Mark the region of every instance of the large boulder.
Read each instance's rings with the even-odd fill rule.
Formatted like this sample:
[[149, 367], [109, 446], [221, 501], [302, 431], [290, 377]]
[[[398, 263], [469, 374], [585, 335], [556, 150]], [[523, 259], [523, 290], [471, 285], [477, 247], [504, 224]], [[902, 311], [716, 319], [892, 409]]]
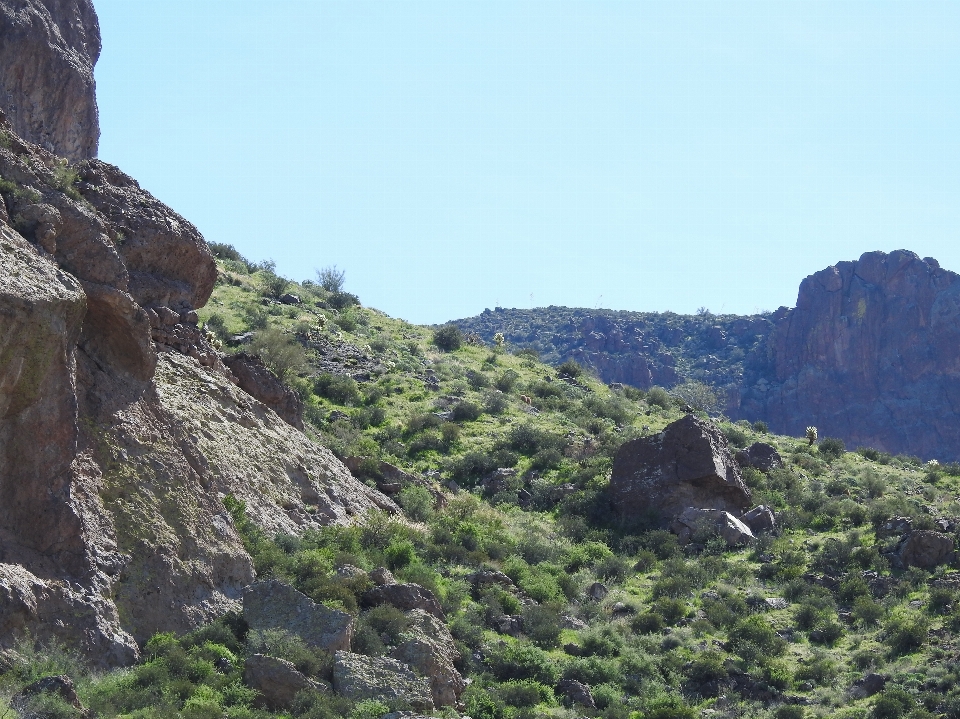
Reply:
[[365, 592], [362, 598], [365, 605], [372, 606], [388, 604], [404, 611], [416, 609], [421, 609], [433, 615], [442, 621], [445, 621], [445, 615], [439, 602], [431, 591], [417, 584], [411, 583], [395, 583], [376, 586]]
[[749, 506], [750, 493], [743, 481], [739, 466], [731, 455], [726, 438], [716, 425], [691, 414], [672, 423], [658, 434], [633, 440], [621, 446], [614, 460], [610, 487], [614, 504], [624, 516], [652, 514], [667, 518], [677, 516], [688, 507], [717, 509], [738, 512]]
[[225, 363], [237, 378], [240, 388], [270, 408], [290, 425], [303, 431], [303, 403], [298, 394], [283, 383], [263, 362], [259, 357], [241, 352], [224, 358]]
[[905, 568], [913, 566], [925, 569], [931, 569], [942, 564], [950, 562], [954, 556], [954, 542], [952, 537], [935, 531], [927, 530], [915, 530], [906, 535], [897, 546], [896, 556]]
[[391, 652], [391, 657], [409, 665], [427, 679], [430, 683], [434, 706], [455, 706], [466, 686], [464, 679], [453, 664], [460, 659], [460, 653], [456, 650], [453, 638], [447, 626], [434, 616], [419, 608], [406, 613], [411, 625], [401, 637], [401, 643]]
[[305, 676], [289, 661], [261, 654], [254, 654], [246, 658], [244, 665], [244, 682], [260, 694], [258, 703], [274, 711], [289, 709], [298, 693], [305, 690], [323, 690], [322, 686]]
[[587, 708], [595, 708], [595, 703], [589, 686], [576, 680], [570, 679], [565, 679], [560, 681], [556, 688], [559, 694], [566, 697], [571, 704]]
[[430, 685], [426, 680], [416, 675], [407, 664], [388, 658], [376, 658], [344, 651], [337, 651], [334, 662], [333, 681], [335, 691], [340, 695], [356, 701], [371, 699], [381, 701], [391, 706], [406, 705], [417, 711], [431, 712], [434, 708]]
[[772, 531], [776, 526], [776, 519], [772, 510], [765, 505], [758, 505], [744, 514], [742, 520], [751, 530], [755, 534]]
[[714, 509], [701, 509], [690, 507], [682, 512], [670, 525], [670, 530], [676, 534], [683, 545], [689, 542], [700, 532], [717, 533], [731, 547], [744, 545], [756, 538], [748, 526], [728, 512]]
[[353, 618], [350, 614], [329, 608], [314, 602], [291, 586], [275, 579], [254, 583], [243, 590], [243, 615], [252, 630], [282, 629], [299, 636], [309, 646], [321, 648], [329, 652], [349, 649], [353, 633]]
[[0, 107], [6, 111], [15, 130], [22, 137], [75, 162], [96, 156], [99, 137], [99, 121], [95, 92], [94, 67], [101, 49], [99, 24], [91, 0], [0, 0], [0, 103]]
[[775, 468], [782, 467], [783, 463], [782, 458], [776, 449], [771, 445], [761, 442], [756, 442], [749, 447], [739, 451], [735, 455], [735, 459], [742, 468], [751, 467], [765, 473]]

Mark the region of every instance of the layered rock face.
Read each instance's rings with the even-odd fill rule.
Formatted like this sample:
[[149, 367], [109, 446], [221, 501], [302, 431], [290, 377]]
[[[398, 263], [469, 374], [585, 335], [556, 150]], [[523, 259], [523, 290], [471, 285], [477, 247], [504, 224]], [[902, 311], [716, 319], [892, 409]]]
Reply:
[[960, 457], [960, 353], [960, 275], [942, 269], [934, 259], [922, 259], [908, 251], [865, 253], [857, 262], [841, 262], [804, 279], [800, 287], [796, 309], [784, 312], [768, 342], [772, 366], [746, 376], [739, 415], [751, 419], [765, 419], [775, 432], [802, 436], [807, 425], [817, 425], [821, 436], [839, 436], [852, 446], [869, 446], [894, 453], [904, 452], [930, 458], [953, 460]]
[[253, 568], [222, 499], [229, 494], [245, 503], [248, 517], [268, 532], [298, 533], [309, 527], [358, 521], [370, 510], [399, 511], [390, 499], [358, 482], [339, 461], [242, 389], [197, 325], [196, 310], [208, 300], [216, 277], [216, 264], [196, 228], [147, 193], [114, 166], [88, 159], [71, 171], [59, 157], [19, 138], [8, 123], [0, 121], [0, 198], [0, 649], [29, 635], [39, 640], [56, 639], [81, 650], [96, 662], [110, 666], [135, 661], [142, 643], [157, 631], [187, 631], [239, 604], [242, 588], [254, 580]]
[[93, 69], [101, 50], [100, 29], [91, 0], [0, 0], [0, 109], [5, 110], [17, 135], [74, 162], [96, 156], [99, 138], [99, 123]]

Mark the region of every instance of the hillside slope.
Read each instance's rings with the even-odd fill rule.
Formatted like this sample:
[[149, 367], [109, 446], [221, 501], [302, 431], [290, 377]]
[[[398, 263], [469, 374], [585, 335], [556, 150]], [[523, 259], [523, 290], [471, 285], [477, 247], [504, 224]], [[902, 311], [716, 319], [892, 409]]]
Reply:
[[954, 350], [960, 337], [960, 316], [957, 309], [960, 276], [940, 267], [936, 260], [900, 250], [892, 253], [868, 252], [855, 262], [841, 262], [812, 275], [801, 283], [796, 307], [750, 317], [621, 312], [550, 307], [530, 310], [495, 309], [454, 323], [490, 342], [501, 331], [513, 346], [534, 348], [546, 361], [557, 364], [570, 357], [593, 369], [605, 382], [622, 382], [644, 389], [657, 385], [671, 388], [680, 382], [692, 380], [711, 384], [724, 398], [721, 408], [731, 419], [763, 420], [775, 431], [794, 435], [815, 424], [826, 434], [843, 438], [849, 444], [876, 447], [888, 452], [914, 454], [943, 461], [960, 459], [960, 437], [957, 427], [960, 374]]

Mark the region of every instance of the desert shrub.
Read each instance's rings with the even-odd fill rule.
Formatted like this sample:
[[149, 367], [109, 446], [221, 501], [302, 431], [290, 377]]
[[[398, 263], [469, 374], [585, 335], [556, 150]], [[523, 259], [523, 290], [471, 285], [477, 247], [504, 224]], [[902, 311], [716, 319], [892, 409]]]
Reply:
[[620, 662], [615, 658], [596, 656], [589, 657], [578, 657], [570, 659], [563, 670], [563, 678], [576, 680], [591, 685], [606, 683], [618, 683], [622, 676]]
[[446, 324], [435, 330], [433, 334], [433, 343], [439, 348], [444, 351], [451, 352], [460, 349], [464, 341], [463, 333], [457, 325], [451, 324]]
[[326, 300], [326, 304], [333, 309], [341, 311], [360, 304], [359, 299], [356, 295], [346, 292], [341, 291], [332, 293]]
[[759, 434], [767, 434], [769, 430], [767, 423], [761, 420], [753, 422], [752, 429]]
[[636, 615], [630, 622], [631, 629], [638, 634], [646, 634], [658, 632], [667, 625], [663, 617], [655, 611], [649, 611]]
[[730, 444], [738, 448], [746, 447], [749, 442], [749, 436], [740, 428], [735, 425], [731, 425], [723, 428], [723, 432]]
[[721, 408], [722, 400], [717, 390], [705, 383], [694, 380], [688, 380], [674, 387], [672, 394], [695, 410], [710, 413], [715, 413]]
[[645, 719], [695, 719], [698, 715], [697, 711], [692, 707], [686, 704], [682, 698], [671, 695], [658, 697], [648, 702], [642, 714]]
[[539, 429], [528, 423], [521, 423], [513, 426], [507, 436], [507, 447], [525, 456], [532, 456], [544, 449], [555, 448], [559, 445], [558, 438], [543, 430]]
[[483, 411], [491, 415], [498, 415], [504, 412], [508, 408], [509, 403], [506, 397], [501, 391], [492, 390], [484, 393], [483, 406]]
[[434, 516], [434, 498], [431, 492], [424, 487], [413, 485], [408, 485], [402, 489], [399, 495], [399, 502], [407, 515], [415, 521], [424, 522], [428, 521]]
[[619, 425], [627, 424], [633, 416], [633, 409], [630, 404], [619, 397], [615, 396], [607, 398], [602, 398], [596, 395], [590, 395], [583, 400], [583, 405], [585, 409], [596, 417], [608, 419]]
[[647, 392], [646, 399], [649, 405], [660, 407], [662, 409], [668, 409], [674, 405], [673, 399], [668, 391], [663, 388], [658, 386], [654, 386]]
[[338, 270], [337, 265], [332, 265], [316, 271], [318, 284], [325, 290], [332, 293], [337, 293], [343, 290], [345, 279], [345, 271]]
[[520, 375], [515, 371], [511, 369], [507, 369], [497, 377], [494, 383], [495, 387], [502, 392], [507, 393], [511, 392], [520, 378]]
[[819, 453], [828, 461], [833, 461], [842, 457], [846, 449], [843, 440], [838, 438], [828, 437], [820, 441], [819, 446]]
[[728, 636], [730, 648], [747, 661], [756, 661], [764, 657], [773, 657], [782, 655], [786, 648], [786, 644], [763, 617], [755, 615], [739, 621], [729, 632]]
[[930, 589], [927, 607], [927, 611], [935, 615], [944, 615], [950, 613], [957, 598], [956, 594], [950, 589], [943, 587], [934, 587]]
[[[251, 630], [247, 641], [249, 653], [261, 653], [287, 660], [294, 664], [299, 671], [312, 676], [324, 676], [332, 672], [332, 657], [320, 649], [308, 647], [299, 636], [281, 629]], [[175, 650], [163, 649], [156, 643], [154, 652], [169, 659]]]
[[293, 337], [274, 327], [266, 327], [256, 333], [250, 345], [249, 351], [253, 354], [259, 356], [267, 367], [272, 370], [282, 381], [290, 376], [302, 373], [308, 364], [305, 350]]
[[702, 607], [708, 621], [718, 627], [728, 627], [732, 626], [742, 619], [749, 613], [749, 609], [744, 598], [737, 594], [722, 596], [717, 599], [707, 598], [703, 600]]
[[313, 384], [314, 392], [319, 396], [324, 397], [339, 405], [358, 404], [361, 400], [358, 385], [354, 379], [346, 375], [323, 373], [315, 378]]
[[724, 656], [721, 652], [709, 650], [698, 654], [691, 663], [691, 665], [687, 671], [687, 675], [690, 680], [697, 683], [702, 683], [721, 680], [726, 678], [728, 674], [724, 661]]
[[665, 560], [678, 556], [681, 552], [678, 537], [667, 530], [653, 530], [643, 535], [642, 539], [644, 548], [654, 553], [658, 560]]
[[266, 270], [262, 270], [258, 279], [261, 289], [262, 294], [267, 297], [277, 298], [284, 294], [292, 282], [288, 279], [276, 274], [272, 271]]
[[560, 674], [558, 667], [544, 650], [529, 644], [516, 642], [507, 644], [501, 647], [493, 647], [488, 655], [488, 663], [494, 675], [501, 681], [530, 679], [551, 686], [558, 681]]
[[804, 707], [797, 705], [782, 705], [775, 710], [773, 715], [775, 719], [803, 719], [806, 714]]
[[568, 359], [557, 368], [557, 376], [575, 379], [583, 375], [584, 371], [583, 367], [574, 360], [572, 359]]
[[889, 618], [884, 625], [885, 642], [890, 648], [892, 653], [896, 656], [909, 653], [921, 647], [926, 639], [930, 624], [929, 620], [918, 612], [898, 612]]
[[558, 647], [561, 634], [560, 621], [560, 611], [557, 604], [543, 604], [541, 605], [531, 605], [524, 607], [522, 612], [524, 633], [529, 637], [531, 641], [539, 647], [546, 649]]
[[496, 690], [500, 697], [508, 704], [515, 707], [532, 707], [542, 703], [554, 704], [555, 700], [553, 690], [541, 683], [530, 680], [512, 680], [499, 685]]
[[457, 404], [453, 409], [451, 415], [452, 421], [463, 422], [475, 421], [481, 416], [481, 408], [472, 402], [462, 401]]
[[492, 695], [489, 691], [482, 688], [477, 684], [473, 684], [465, 690], [462, 699], [466, 710], [472, 719], [512, 719], [514, 714], [500, 697]]
[[618, 656], [624, 647], [624, 641], [621, 635], [609, 625], [589, 632], [583, 635], [581, 642], [581, 656], [598, 656], [613, 657]]
[[883, 606], [871, 597], [867, 596], [855, 597], [851, 611], [852, 616], [860, 625], [869, 627], [878, 624], [883, 617], [885, 613]]
[[892, 687], [883, 692], [874, 702], [871, 715], [873, 719], [900, 719], [912, 711], [916, 706], [916, 702], [912, 696], [904, 690], [897, 687]]
[[471, 369], [466, 371], [467, 382], [473, 390], [478, 391], [489, 387], [491, 383], [488, 377], [481, 372]]

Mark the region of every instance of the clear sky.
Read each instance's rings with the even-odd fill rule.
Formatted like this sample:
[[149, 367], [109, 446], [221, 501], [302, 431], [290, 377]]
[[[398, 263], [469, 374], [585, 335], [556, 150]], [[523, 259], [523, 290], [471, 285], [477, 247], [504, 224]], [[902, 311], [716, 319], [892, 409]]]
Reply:
[[337, 264], [363, 303], [411, 321], [431, 324], [492, 308], [560, 305], [625, 309], [748, 313], [794, 303], [799, 280], [818, 269], [872, 250], [909, 249], [960, 272], [960, 2], [804, 0], [620, 2], [272, 0], [95, 0], [105, 47], [96, 72], [102, 129], [100, 157], [118, 165], [199, 227], [209, 241], [232, 243], [251, 259], [273, 258], [280, 273], [299, 280], [313, 277], [315, 268]]

